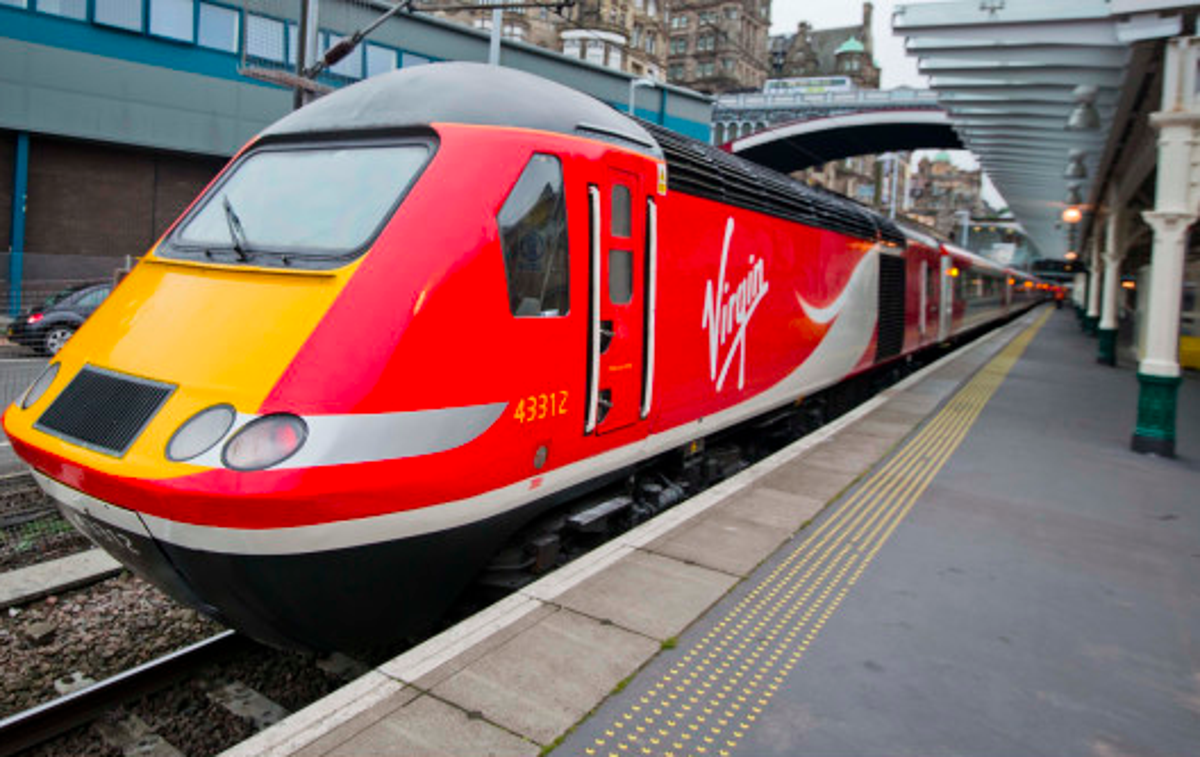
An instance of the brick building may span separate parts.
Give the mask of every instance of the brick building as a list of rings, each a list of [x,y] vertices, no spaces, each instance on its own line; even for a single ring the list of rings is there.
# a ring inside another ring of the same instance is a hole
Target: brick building
[[[672,83],[713,94],[761,89],[768,75],[767,54],[770,20],[770,0],[670,0],[668,80]]]

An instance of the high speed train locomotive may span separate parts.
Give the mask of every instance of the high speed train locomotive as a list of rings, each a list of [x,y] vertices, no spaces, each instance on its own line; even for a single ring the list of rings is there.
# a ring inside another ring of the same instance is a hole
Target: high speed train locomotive
[[[179,599],[268,644],[316,649],[362,648],[419,631],[437,617],[510,534],[563,499],[632,471],[644,461],[1032,303],[1026,279],[898,226],[847,199],[821,192],[669,131],[636,122],[583,94],[517,71],[464,63],[433,65],[381,75],[335,92],[279,120],[246,145],[126,278],[2,420],[14,448],[74,524],[117,558]]]

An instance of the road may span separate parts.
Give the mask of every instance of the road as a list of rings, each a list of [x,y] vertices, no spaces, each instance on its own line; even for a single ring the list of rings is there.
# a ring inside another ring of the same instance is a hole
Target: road
[[[47,364],[46,358],[34,356],[31,351],[8,344],[0,339],[0,407],[5,408],[19,398]],[[26,469],[26,467],[15,455],[7,438],[3,436],[0,440],[0,478]]]

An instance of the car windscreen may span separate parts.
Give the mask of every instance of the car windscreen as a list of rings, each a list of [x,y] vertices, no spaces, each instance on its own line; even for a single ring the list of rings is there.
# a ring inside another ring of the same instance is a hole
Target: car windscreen
[[[246,156],[207,194],[173,234],[167,255],[180,254],[192,257],[199,254],[225,262],[268,264],[281,259],[285,265],[323,260],[338,261],[359,252],[374,238],[430,157],[431,146],[424,143],[317,146],[261,149]]]

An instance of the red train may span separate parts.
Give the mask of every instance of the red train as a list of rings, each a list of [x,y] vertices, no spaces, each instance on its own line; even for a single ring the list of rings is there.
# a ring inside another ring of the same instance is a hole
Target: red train
[[[580,93],[518,71],[467,64],[439,64],[382,75],[336,92],[278,121],[244,148],[129,275],[3,420],[14,447],[73,523],[121,560],[177,597],[264,642],[320,649],[356,648],[388,641],[430,625],[508,537],[546,509],[634,471],[640,463],[1031,305],[1041,292],[1032,280],[904,228],[850,201],[806,186],[669,131],[637,123]]]

